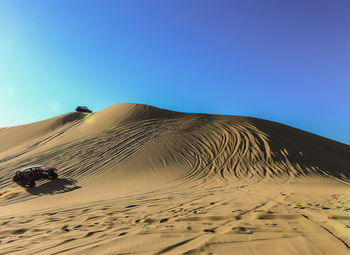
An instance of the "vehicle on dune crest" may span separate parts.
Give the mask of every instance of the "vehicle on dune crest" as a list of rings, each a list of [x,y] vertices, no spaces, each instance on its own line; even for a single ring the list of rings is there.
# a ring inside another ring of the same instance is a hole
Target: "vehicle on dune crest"
[[[76,108],[76,112],[83,112],[92,113],[92,109],[91,111],[88,107],[84,106],[77,106]]]
[[[19,185],[24,187],[28,186],[31,188],[35,187],[35,181],[41,180],[44,179],[48,179],[50,180],[58,178],[57,169],[53,167],[47,167],[43,165],[33,165],[35,166],[30,166],[24,167],[17,171],[16,172],[14,178],[13,176],[13,181],[17,183]]]

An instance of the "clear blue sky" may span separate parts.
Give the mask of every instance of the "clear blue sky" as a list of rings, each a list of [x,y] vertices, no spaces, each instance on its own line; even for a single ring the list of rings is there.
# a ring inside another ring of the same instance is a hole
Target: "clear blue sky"
[[[86,105],[96,111],[116,103],[127,102],[142,103],[179,111],[253,116],[280,122],[346,143],[350,143],[350,0],[295,0],[291,1],[269,0],[242,0],[212,1],[180,0],[169,1],[137,0],[110,1],[44,0],[0,0],[0,126],[9,126],[37,121],[75,110],[75,105]]]

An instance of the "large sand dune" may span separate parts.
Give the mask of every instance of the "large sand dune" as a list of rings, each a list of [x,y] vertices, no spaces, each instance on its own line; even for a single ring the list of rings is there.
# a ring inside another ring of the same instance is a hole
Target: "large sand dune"
[[[218,254],[348,254],[350,242],[350,191],[348,183],[350,176],[350,146],[274,122],[248,117],[179,113],[144,105],[130,104],[118,104],[93,114],[81,113],[70,113],[32,124],[0,129],[0,254]],[[37,163],[45,163],[59,168],[59,179],[50,182],[42,181],[34,189],[25,189],[14,184],[11,180],[16,168]]]

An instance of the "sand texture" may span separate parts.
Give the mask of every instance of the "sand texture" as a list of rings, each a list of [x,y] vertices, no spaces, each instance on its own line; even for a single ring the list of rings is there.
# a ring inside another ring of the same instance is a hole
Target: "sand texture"
[[[350,254],[350,146],[278,123],[249,117],[181,113],[138,104],[117,104],[92,114],[75,112],[31,124],[0,129],[0,254],[269,254]],[[58,179],[52,181],[40,180],[35,188],[23,188],[12,182],[12,176],[20,167],[42,163],[56,167],[59,175]]]

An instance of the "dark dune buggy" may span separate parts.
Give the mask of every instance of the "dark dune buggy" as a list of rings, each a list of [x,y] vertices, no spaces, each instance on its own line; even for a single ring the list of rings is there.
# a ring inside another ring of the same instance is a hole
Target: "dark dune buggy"
[[[48,167],[41,165],[38,165],[34,166],[30,166],[22,168],[16,172],[15,176],[13,177],[13,181],[17,183],[19,185],[24,187],[28,186],[31,188],[35,187],[35,181],[41,180],[44,179],[54,179],[58,178],[57,169],[52,167]]]

